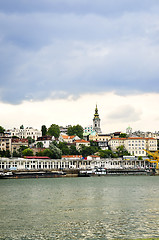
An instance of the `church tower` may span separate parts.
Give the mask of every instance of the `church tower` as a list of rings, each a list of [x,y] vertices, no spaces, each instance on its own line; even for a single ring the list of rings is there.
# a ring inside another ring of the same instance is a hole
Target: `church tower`
[[[97,132],[97,133],[101,133],[100,122],[100,118],[99,117],[97,105],[96,104],[95,112],[93,120],[93,130]]]

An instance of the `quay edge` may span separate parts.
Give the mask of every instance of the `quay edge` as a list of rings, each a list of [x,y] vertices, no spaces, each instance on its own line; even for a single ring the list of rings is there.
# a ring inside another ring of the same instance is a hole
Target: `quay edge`
[[[8,171],[6,170],[2,172],[1,170],[0,175],[0,179],[9,179],[28,178],[53,178],[76,177],[88,177],[107,176],[121,176],[125,175],[129,176],[136,175],[142,175],[159,176],[159,169],[156,170],[156,172],[152,169],[151,171],[147,171],[143,169],[100,169],[92,171],[90,170],[69,169],[68,169],[66,170],[12,170]]]

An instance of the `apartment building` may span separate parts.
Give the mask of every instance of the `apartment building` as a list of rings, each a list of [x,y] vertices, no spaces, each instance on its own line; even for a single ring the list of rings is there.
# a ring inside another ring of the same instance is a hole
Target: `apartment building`
[[[0,151],[4,151],[2,150],[6,151],[9,150],[11,153],[11,138],[3,136],[1,136],[0,139]]]
[[[93,130],[93,126],[91,125],[88,126],[84,128],[84,133],[91,133]]]
[[[28,139],[24,139],[12,138],[11,150],[12,154],[15,150],[17,152],[18,149],[22,146],[28,147]]]
[[[128,152],[132,155],[137,156],[146,156],[147,154],[144,150],[144,149],[150,151],[157,151],[157,139],[151,138],[146,138],[134,137],[131,137],[127,138],[114,138],[110,139],[108,144],[111,149],[111,150],[115,151],[119,146],[123,145]]]

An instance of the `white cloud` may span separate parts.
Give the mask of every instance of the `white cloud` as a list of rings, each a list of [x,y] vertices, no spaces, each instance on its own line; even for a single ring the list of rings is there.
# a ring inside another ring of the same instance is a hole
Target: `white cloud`
[[[19,105],[12,105],[8,104],[0,103],[1,115],[1,120],[0,125],[7,128],[19,127],[22,123],[25,127],[30,126],[35,127],[40,129],[43,124],[44,124],[48,127],[53,123],[65,126],[65,125],[72,124],[73,125],[80,124],[84,127],[88,125],[92,124],[92,120],[94,115],[95,107],[96,103],[97,103],[101,120],[101,125],[102,131],[107,133],[115,131],[125,131],[129,124],[134,130],[153,131],[158,130],[158,121],[159,115],[158,110],[159,94],[142,94],[127,96],[119,96],[112,92],[107,93],[103,93],[97,94],[85,94],[81,95],[77,100],[73,99],[70,95],[67,99],[55,100],[48,99],[44,101],[34,102],[28,102],[26,101]]]
[[[140,119],[142,112],[143,111],[134,108],[133,106],[129,105],[124,105],[120,106],[120,104],[117,108],[112,111],[108,117],[109,120],[110,118],[110,121],[118,122],[121,121],[126,123],[131,122],[135,122],[139,120],[140,120]]]
[[[12,14],[0,13],[1,42],[0,49],[0,63],[1,67],[0,80],[1,101],[17,104],[23,101],[32,99],[41,101],[49,97],[66,98],[70,95],[78,96],[84,93],[92,93],[104,91],[114,91],[123,95],[124,94],[138,92],[159,92],[159,84],[158,80],[159,76],[159,40],[159,15],[157,14],[140,4],[139,9],[142,7],[143,11],[138,11],[138,7],[131,0],[131,7],[133,4],[135,11],[121,11],[121,14],[107,16],[109,15],[100,14],[101,5],[97,12],[87,10],[87,14],[77,14],[76,11],[72,12],[44,12],[46,11],[34,12],[30,11],[25,14],[17,13]],[[69,1],[72,9],[76,9],[77,5]],[[107,1],[106,5],[112,8],[113,4]],[[123,9],[125,1],[120,1]],[[94,11],[97,6],[97,2],[93,5]],[[149,5],[152,4],[148,1],[143,1]],[[102,6],[105,6],[104,1],[101,1]]]

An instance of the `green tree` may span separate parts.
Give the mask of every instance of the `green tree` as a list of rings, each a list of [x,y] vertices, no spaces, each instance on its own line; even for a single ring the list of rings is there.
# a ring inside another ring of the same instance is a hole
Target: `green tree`
[[[42,125],[41,129],[42,133],[42,136],[46,136],[47,132],[47,129],[45,125]]]
[[[25,149],[29,149],[27,148],[29,147],[21,145],[17,151],[17,154],[21,157],[22,157],[22,153]]]
[[[99,150],[99,156],[102,158],[111,158],[115,157],[114,153],[110,150]]]
[[[43,151],[36,152],[36,156],[44,156],[43,153],[44,149]]]
[[[13,151],[13,157],[21,157],[19,153],[15,151]]]
[[[10,157],[11,157],[10,151],[8,150],[6,150],[5,153],[5,157],[9,158]]]
[[[123,157],[124,155],[128,156],[126,155],[130,155],[123,145],[122,145],[118,147],[117,146],[116,153],[118,157]]]
[[[38,142],[37,144],[37,148],[43,148],[43,143],[42,142]]]
[[[27,137],[28,141],[28,144],[31,144],[35,142],[35,140],[30,137]]]
[[[53,142],[51,142],[49,148],[52,152],[53,155],[52,156],[53,159],[61,159],[62,151],[56,146],[55,146]]]
[[[7,158],[11,157],[10,151],[8,150],[5,151],[5,150],[1,151],[0,152],[0,157],[7,157]]]
[[[79,152],[74,145],[71,145],[69,149],[69,154],[72,155],[79,155],[80,153]]]
[[[127,134],[125,133],[120,133],[119,138],[127,138]]]
[[[58,142],[60,143],[56,146],[62,151],[62,155],[69,155],[70,151],[68,146],[66,142]]]
[[[48,130],[47,134],[51,136],[55,136],[53,137],[58,138],[60,134],[60,129],[58,125],[54,124],[52,124],[48,129]]]
[[[69,127],[67,131],[67,133],[69,136],[76,135],[80,138],[82,139],[83,137],[83,130],[82,126],[78,124],[79,125],[71,126]]]
[[[42,153],[42,156],[46,156],[50,158],[53,158],[53,153],[50,149],[46,149],[40,153]]]
[[[90,142],[90,146],[94,146],[98,147],[98,142],[91,140]]]
[[[0,157],[5,157],[5,150],[1,150],[3,151],[0,151]]]
[[[0,127],[0,133],[4,133],[5,129],[1,126]]]
[[[24,129],[24,126],[22,125],[21,124],[20,129]]]
[[[81,145],[79,150],[80,154],[84,157],[86,157],[90,155],[94,155],[98,150],[98,147],[91,146],[87,147],[88,146]]]
[[[32,150],[28,148],[24,150],[23,149],[22,154],[24,156],[33,156],[33,150]]]

